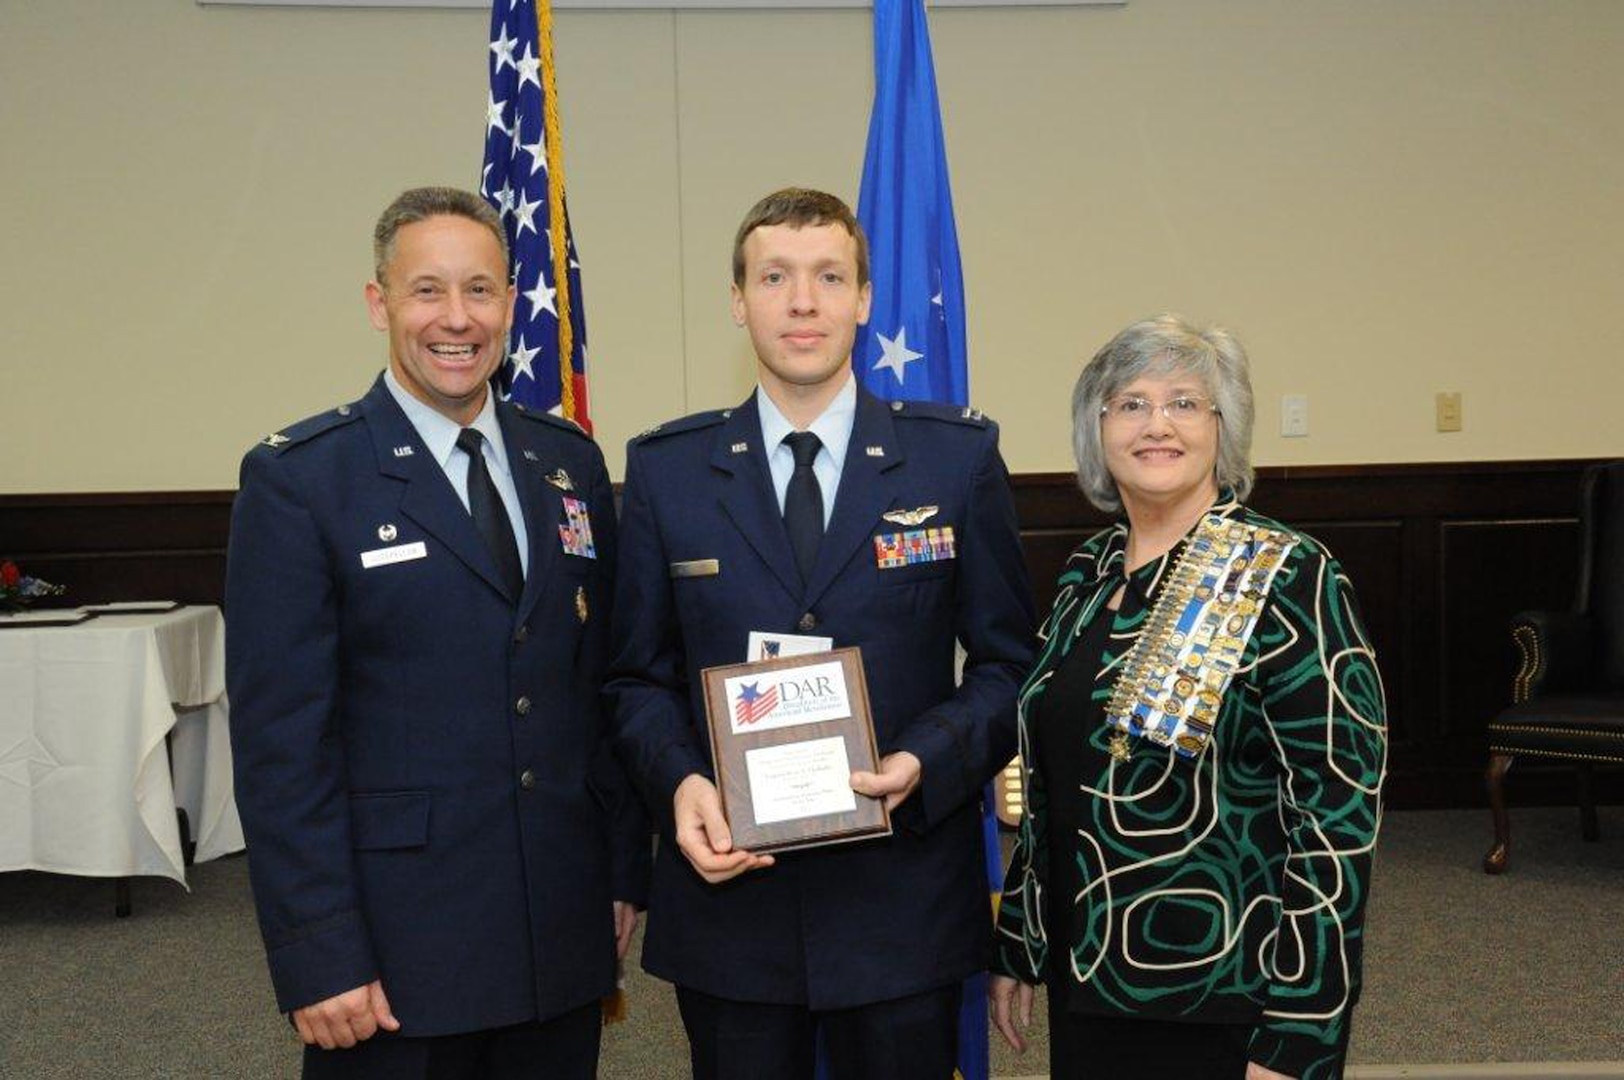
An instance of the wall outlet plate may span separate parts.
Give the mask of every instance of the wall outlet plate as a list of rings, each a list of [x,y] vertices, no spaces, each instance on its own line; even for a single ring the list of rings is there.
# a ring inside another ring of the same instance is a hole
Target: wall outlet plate
[[[1306,394],[1287,394],[1282,397],[1281,420],[1281,436],[1286,437],[1305,437],[1309,434],[1308,413],[1308,399]]]

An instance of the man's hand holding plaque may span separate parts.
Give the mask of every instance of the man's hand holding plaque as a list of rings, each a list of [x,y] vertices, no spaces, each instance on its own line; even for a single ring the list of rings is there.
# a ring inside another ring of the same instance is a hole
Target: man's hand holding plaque
[[[704,670],[703,678],[717,784],[713,787],[701,777],[689,777],[678,790],[675,802],[679,845],[706,880],[720,881],[763,864],[764,853],[890,834],[889,809],[917,787],[920,763],[911,754],[896,754],[879,761],[859,649],[849,648]]]
[[[852,774],[851,787],[860,794],[884,799],[886,811],[893,811],[917,789],[922,777],[922,765],[915,755],[904,750],[887,755],[881,760],[879,772],[858,771]]]
[[[694,869],[710,884],[718,884],[750,870],[773,865],[772,857],[734,848],[719,794],[710,780],[698,774],[691,774],[679,785],[673,800],[676,839],[679,847]]]

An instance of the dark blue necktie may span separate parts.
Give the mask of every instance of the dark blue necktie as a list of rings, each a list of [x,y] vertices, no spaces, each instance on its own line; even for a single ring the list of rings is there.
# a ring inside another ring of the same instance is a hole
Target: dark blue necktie
[[[462,428],[455,444],[469,456],[467,486],[469,510],[478,530],[486,542],[510,597],[516,601],[523,590],[523,571],[513,530],[503,501],[490,475],[482,453],[484,436],[473,428]]]
[[[808,432],[795,432],[784,437],[783,442],[791,449],[795,464],[786,492],[784,508],[784,520],[803,582],[809,580],[824,530],[824,517],[821,491],[813,469],[813,463],[822,444],[815,434]]]

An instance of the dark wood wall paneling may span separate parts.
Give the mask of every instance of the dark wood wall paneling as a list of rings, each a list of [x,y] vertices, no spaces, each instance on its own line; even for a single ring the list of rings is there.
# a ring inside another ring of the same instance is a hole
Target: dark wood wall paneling
[[[1354,582],[1383,673],[1391,723],[1390,804],[1396,807],[1481,805],[1486,722],[1508,702],[1517,659],[1506,626],[1521,609],[1567,607],[1574,593],[1579,543],[1577,516],[1580,475],[1589,460],[1262,468],[1250,504],[1317,537],[1336,554]],[[18,558],[29,572],[69,585],[71,602],[163,598],[199,603],[220,603],[232,492],[192,492],[103,495],[0,495],[0,555]],[[1085,502],[1067,473],[1017,475],[1013,482],[1028,566],[1041,609],[1047,609],[1064,556],[1108,520]],[[1512,799],[1528,804],[1571,802],[1573,786],[1567,771],[1519,765],[1509,785]],[[1624,773],[1597,777],[1600,797],[1624,802]]]
[[[226,547],[233,492],[154,492],[80,495],[0,495],[0,557],[15,558],[26,572],[69,587],[61,602],[67,606],[124,600],[171,599],[186,603],[221,604],[224,588]]]
[[[1262,468],[1249,504],[1315,536],[1337,556],[1355,585],[1367,629],[1378,654],[1390,710],[1389,804],[1398,808],[1483,805],[1482,771],[1486,760],[1485,724],[1510,702],[1510,684],[1519,660],[1508,631],[1509,618],[1524,609],[1569,607],[1575,594],[1579,540],[1577,512],[1583,460]],[[1027,474],[1014,479],[1029,565],[1041,604],[1053,597],[1055,570],[1070,548],[1108,521],[1077,493],[1071,474]],[[1530,805],[1572,802],[1572,771],[1519,764],[1509,784],[1511,798]],[[1624,801],[1624,773],[1597,778],[1605,800]]]

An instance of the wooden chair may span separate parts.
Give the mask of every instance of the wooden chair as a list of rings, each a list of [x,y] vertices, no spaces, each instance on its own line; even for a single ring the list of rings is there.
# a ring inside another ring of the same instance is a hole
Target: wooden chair
[[[1490,755],[1486,778],[1494,829],[1494,843],[1484,859],[1484,872],[1498,875],[1508,868],[1511,830],[1503,792],[1506,774],[1516,757],[1571,763],[1577,768],[1577,794],[1584,840],[1599,838],[1592,779],[1595,765],[1624,765],[1624,461],[1588,468],[1581,498],[1582,553],[1577,597],[1573,610],[1524,612],[1513,619],[1510,633],[1523,658],[1513,686],[1513,704],[1488,724]]]

